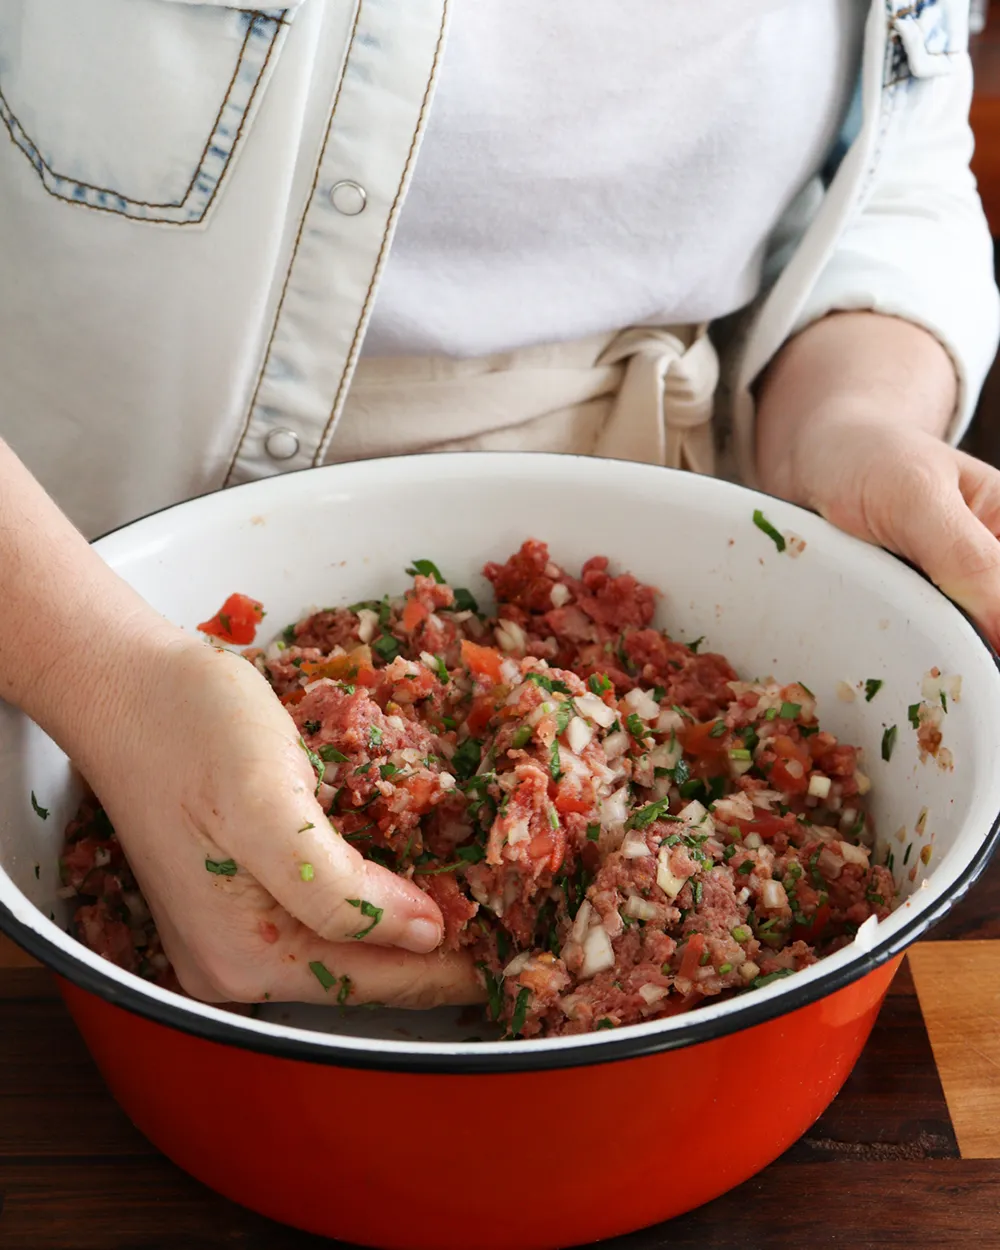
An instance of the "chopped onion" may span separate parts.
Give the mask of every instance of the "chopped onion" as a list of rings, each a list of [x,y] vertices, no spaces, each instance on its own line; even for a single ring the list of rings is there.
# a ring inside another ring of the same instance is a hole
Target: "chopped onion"
[[[862,922],[857,931],[854,938],[854,943],[859,945],[864,949],[870,949],[876,936],[878,927],[878,917],[872,914]]]
[[[817,865],[822,875],[828,879],[836,879],[841,875],[845,860],[829,847],[825,845],[819,854]]]
[[[358,638],[362,643],[367,644],[374,638],[378,624],[378,613],[372,609],[360,608],[357,613],[359,622],[358,629]]]
[[[67,900],[77,896],[77,891],[75,887],[71,886],[64,886],[56,890],[56,898]]]
[[[688,879],[677,876],[670,867],[670,848],[661,845],[658,855],[657,875],[656,879],[658,887],[671,899],[676,898]]]
[[[701,823],[708,814],[707,810],[698,800],[691,800],[678,814],[678,819],[683,822],[693,825],[697,825]]]
[[[623,825],[628,817],[628,786],[623,786],[603,800],[600,811],[601,824],[605,828],[612,828]]]
[[[518,680],[520,673],[519,667],[515,661],[509,658],[504,658],[501,663],[501,676],[504,683],[509,686],[513,686]]]
[[[679,744],[674,741],[673,745],[667,743],[656,746],[649,754],[650,762],[653,768],[660,768],[673,769],[683,754]]]
[[[568,588],[564,583],[558,582],[552,586],[550,593],[550,597],[553,607],[558,608],[563,606],[571,599],[571,593]]]
[[[765,810],[771,810],[771,805],[782,800],[783,796],[780,792],[772,790],[759,790],[752,794],[751,799],[752,804]]]
[[[659,705],[649,692],[636,687],[624,696],[623,702],[644,721],[650,721],[658,717],[660,710]]]
[[[579,712],[602,728],[609,728],[617,718],[616,712],[597,696],[589,692],[575,698],[574,702]]]
[[[740,905],[744,903],[749,899],[750,893],[749,888],[743,887],[737,895],[737,901]]]
[[[866,795],[871,790],[871,783],[869,778],[859,770],[856,770],[854,776],[855,781],[860,795]]]
[[[511,829],[508,834],[507,841],[508,845],[516,845],[530,839],[529,822],[527,818],[521,818]]]
[[[836,690],[838,699],[845,702],[854,702],[856,699],[856,691],[854,687],[845,681],[842,680],[838,682]]]
[[[625,837],[621,846],[621,852],[623,857],[631,859],[643,858],[652,855],[643,834],[637,830],[632,830]]]
[[[663,999],[669,992],[666,988],[649,984],[645,984],[639,988],[638,993],[647,1004],[651,1006]]]
[[[503,970],[502,975],[506,978],[513,977],[517,975],[527,966],[531,959],[531,951],[524,951],[515,956],[507,965]]]
[[[451,790],[455,788],[456,784],[456,779],[448,772],[443,771],[438,774],[438,780],[442,790]]]
[[[548,716],[551,716],[556,709],[555,703],[548,701],[544,701],[533,709],[526,718],[526,723],[533,728]]]
[[[788,774],[795,779],[801,779],[804,775],[804,767],[800,761],[796,759],[788,759],[783,763]]]
[[[655,728],[658,732],[663,733],[675,731],[683,728],[684,722],[684,718],[677,712],[672,709],[666,709],[660,712]]]
[[[608,736],[604,741],[604,746],[607,757],[609,760],[617,758],[622,755],[626,751],[628,744],[628,735],[623,731],[616,731]]]
[[[749,758],[748,759],[734,758],[730,757],[729,762],[730,772],[733,777],[739,777],[750,771],[753,766],[753,760]]]
[[[655,920],[658,914],[656,906],[648,901],[632,894],[625,903],[624,910],[626,915],[632,918],[648,921]]]
[[[839,823],[841,831],[848,831],[853,828],[857,820],[858,814],[857,810],[851,806],[842,811]]]
[[[742,978],[748,982],[754,980],[760,973],[760,969],[759,965],[749,959],[741,965],[739,970]]]
[[[589,926],[593,911],[591,903],[585,899],[581,904],[573,923],[570,937],[576,942],[582,945]]]
[[[507,653],[512,653],[524,655],[526,650],[527,642],[524,632],[520,625],[508,620],[500,619],[494,631],[496,641],[501,650]]]
[[[569,723],[567,730],[567,741],[573,753],[580,754],[588,746],[593,737],[593,731],[584,719],[575,716]]]
[[[762,846],[762,838],[757,832],[751,832],[744,838],[743,842],[747,849],[756,850]]]
[[[600,972],[614,967],[615,957],[610,938],[602,926],[598,925],[588,930],[583,942],[584,960],[579,975],[581,979],[589,978]]]
[[[867,867],[869,862],[867,851],[863,848],[844,841],[840,841],[840,846],[843,857],[846,862],[852,863]]]
[[[775,909],[784,907],[787,903],[787,895],[781,883],[773,880],[766,880],[762,888],[762,899],[764,907],[768,909]]]
[[[832,782],[830,778],[820,773],[814,773],[810,775],[808,787],[808,794],[813,797],[824,799],[828,797],[831,789]]]
[[[717,801],[714,807],[714,813],[725,822],[742,819],[751,820],[755,818],[755,814],[753,804],[749,796],[743,792],[736,792]]]

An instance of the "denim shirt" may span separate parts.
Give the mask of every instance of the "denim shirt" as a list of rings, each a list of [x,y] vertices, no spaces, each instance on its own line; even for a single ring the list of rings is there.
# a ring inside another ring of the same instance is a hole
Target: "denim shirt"
[[[0,152],[0,431],[80,527],[91,536],[159,507],[224,485],[324,463],[345,398],[428,118],[453,0],[293,0],[253,11],[228,0],[6,0],[0,6],[0,122],[9,139]],[[962,387],[951,435],[963,431],[1000,334],[989,236],[969,167],[968,0],[857,0],[869,10],[856,105],[823,179],[800,196],[774,236],[769,282],[731,356],[736,448],[751,476],[752,382],[790,334],[834,309],[869,308],[910,319],[935,333],[952,355]]]

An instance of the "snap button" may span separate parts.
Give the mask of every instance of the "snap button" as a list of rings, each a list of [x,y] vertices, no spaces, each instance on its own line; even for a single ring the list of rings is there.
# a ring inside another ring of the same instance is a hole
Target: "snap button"
[[[358,215],[364,210],[367,200],[367,194],[361,185],[351,180],[343,180],[334,184],[330,191],[329,196],[331,203],[336,210],[344,215]]]
[[[270,432],[265,439],[265,450],[272,459],[281,461],[291,459],[297,454],[300,445],[298,436],[292,431],[287,429],[277,429]]]

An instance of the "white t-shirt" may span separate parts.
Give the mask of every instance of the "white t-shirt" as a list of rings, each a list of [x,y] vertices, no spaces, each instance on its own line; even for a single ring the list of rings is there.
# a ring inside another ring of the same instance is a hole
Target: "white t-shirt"
[[[793,197],[822,166],[845,115],[859,73],[866,0],[472,0],[457,3],[430,121],[376,303],[364,350],[371,354],[484,355],[547,342],[564,341],[638,324],[679,324],[715,319],[746,305],[757,293],[766,240]]]

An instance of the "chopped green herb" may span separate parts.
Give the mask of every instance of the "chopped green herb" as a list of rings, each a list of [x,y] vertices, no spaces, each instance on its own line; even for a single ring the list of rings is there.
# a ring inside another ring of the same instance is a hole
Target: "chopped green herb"
[[[596,842],[600,841],[601,827],[599,824],[590,824],[587,826],[586,835],[588,840],[592,842]]]
[[[635,739],[641,742],[647,737],[651,737],[652,733],[639,717],[637,713],[633,712],[626,717],[625,723],[628,730]]]
[[[296,636],[296,624],[290,624],[282,630],[281,638],[286,645],[290,645],[294,643]]]
[[[686,720],[693,722],[695,718],[690,712],[675,703],[670,710],[672,710]]]
[[[666,696],[666,689],[661,686],[655,686],[652,692],[652,697],[657,703],[661,703]]]
[[[627,673],[633,675],[636,671],[635,665],[631,660],[625,648],[625,636],[624,632],[620,637],[617,649],[617,655]]]
[[[920,719],[919,714],[921,705],[918,703],[909,705],[907,714],[909,722],[913,728],[919,730],[920,726]]]
[[[737,843],[733,843],[727,846],[726,846],[723,852],[723,859],[727,862],[735,855],[740,848]]]
[[[325,991],[329,992],[337,983],[337,979],[326,967],[322,962],[318,961],[309,962],[309,968]]]
[[[703,882],[698,881],[693,884],[692,890],[693,902],[696,908],[701,902],[703,891]]]
[[[420,575],[433,577],[436,583],[440,584],[444,584],[444,579],[434,562],[424,559],[412,561],[412,566],[406,569],[407,575],[414,577]]]
[[[453,610],[457,612],[462,612],[469,611],[478,614],[479,610],[477,601],[468,589],[462,588],[454,588],[454,595],[455,599]]]
[[[525,679],[531,682],[550,693],[561,693],[566,695],[570,695],[570,689],[564,682],[551,678],[545,674],[538,672],[531,672],[525,675]]]
[[[433,655],[434,666],[434,670],[439,680],[443,685],[447,685],[450,679],[448,670],[444,660],[440,655]]]
[[[319,758],[325,762],[330,762],[343,763],[347,762],[348,757],[331,745],[327,744],[320,747],[318,751]]]
[[[864,686],[865,692],[865,701],[870,703],[884,684],[881,679],[867,679]]]
[[[396,638],[391,634],[383,633],[371,645],[371,649],[387,664],[392,662],[401,652],[400,646]]]
[[[818,849],[809,859],[810,876],[814,886],[821,888],[825,884],[822,875],[819,871],[818,866],[819,857],[821,852]]]
[[[759,976],[754,979],[751,984],[753,988],[758,989],[770,984],[779,979],[783,978],[792,974],[794,970],[787,968],[782,968],[765,975]]]
[[[752,860],[747,860],[740,865],[738,869],[739,874],[744,875],[749,875],[753,872],[754,865]]]
[[[300,736],[299,743],[306,755],[310,763],[315,770],[317,775],[317,781],[315,791],[318,794],[325,773],[326,765],[322,758],[314,752],[306,745]]]
[[[753,524],[773,541],[779,553],[784,552],[786,545],[786,541],[784,537],[765,517],[762,511],[758,509],[753,512]]]
[[[388,779],[401,771],[397,766],[391,763],[387,763],[379,766],[379,772],[382,779]]]
[[[796,684],[811,698],[815,698],[814,694],[803,682],[799,681]]]
[[[31,802],[34,813],[42,820],[47,820],[50,813],[50,809],[41,807],[37,800],[35,793],[31,790]]]
[[[374,610],[378,610],[380,605],[378,600],[364,600],[348,605],[347,611],[356,614],[363,609]]]
[[[588,678],[588,684],[590,691],[598,696],[612,689],[612,684],[606,675],[595,673]]]
[[[686,644],[689,651],[696,655],[700,646],[705,640],[704,636],[700,636],[690,643]]]
[[[943,709],[947,714],[947,697],[945,691],[941,690],[940,693],[940,701]]]
[[[463,781],[471,777],[477,770],[481,761],[482,741],[470,737],[457,748],[451,760],[451,767],[458,780]]]
[[[772,707],[767,709],[765,713],[765,720],[770,721],[777,719],[778,714],[778,710]]]
[[[460,859],[467,863],[479,863],[484,859],[486,853],[483,847],[476,843],[472,843],[459,847],[456,852]]]
[[[612,1029],[616,1026],[613,1021],[608,1017],[602,1017],[596,1024],[596,1030]]]
[[[736,927],[731,931],[734,939],[741,944],[749,941],[752,935],[751,930],[746,926],[741,925]]]
[[[897,736],[897,726],[893,725],[885,729],[882,739],[881,750],[882,759],[887,762],[891,759]]]
[[[676,820],[678,818],[669,816],[669,797],[665,796],[633,812],[626,822],[626,829],[644,829],[657,820],[668,819]]]
[[[447,716],[442,716],[442,725],[446,731],[454,731],[457,727],[457,722],[454,718]]]
[[[488,1011],[491,1019],[496,1022],[499,1018],[502,1010],[503,999],[501,979],[495,976],[489,969],[485,962],[479,961],[476,965],[482,972],[488,996]]]
[[[527,987],[521,987],[517,996],[514,1009],[511,1015],[510,1026],[510,1037],[520,1036],[526,1019],[528,1003],[531,992]]]
[[[367,775],[372,766],[372,761],[368,761],[354,769],[354,775]]]
[[[556,732],[557,736],[565,732],[566,729],[576,713],[574,703],[570,700],[559,704],[555,718],[556,722]]]
[[[389,623],[391,618],[391,608],[389,595],[385,594],[378,605],[378,622],[380,629],[385,630]]]
[[[383,741],[383,735],[381,730],[378,726],[373,724],[369,730],[369,744],[374,747],[382,746]]]
[[[206,870],[216,875],[227,876],[235,876],[238,870],[238,866],[231,858],[223,861],[217,861],[206,858],[205,863]]]
[[[337,1000],[338,1005],[343,1006],[346,1004],[352,989],[352,983],[350,977],[345,975],[340,978],[340,986],[337,996]]]
[[[802,737],[809,737],[819,732],[819,727],[815,725],[814,726],[800,725],[799,730]]]
[[[359,909],[362,916],[370,919],[371,923],[363,930],[352,935],[353,939],[360,940],[367,936],[381,921],[383,914],[383,909],[378,907],[366,900],[356,899],[346,899],[348,904]]]
[[[315,876],[314,868],[311,863],[304,863],[300,865],[300,877],[305,882],[309,882],[313,880]]]
[[[904,867],[908,862],[913,846],[912,842],[907,844],[904,856],[903,863]]]
[[[320,731],[321,725],[320,721],[312,720],[308,720],[304,724],[305,731],[310,734],[314,734]]]
[[[725,735],[727,731],[727,727],[724,721],[718,720],[712,727],[708,735],[710,738],[717,739]]]
[[[297,832],[302,833],[314,829],[315,827],[314,823],[310,822],[300,828]]]
[[[780,719],[796,719],[801,713],[801,704],[790,702],[782,702],[779,712]]]
[[[435,867],[430,867],[422,865],[416,867],[414,871],[416,875],[438,875],[454,871],[463,866],[463,861],[460,860],[455,862]]]
[[[523,748],[530,740],[533,732],[531,726],[522,724],[515,732],[512,739],[512,748],[517,749]]]

